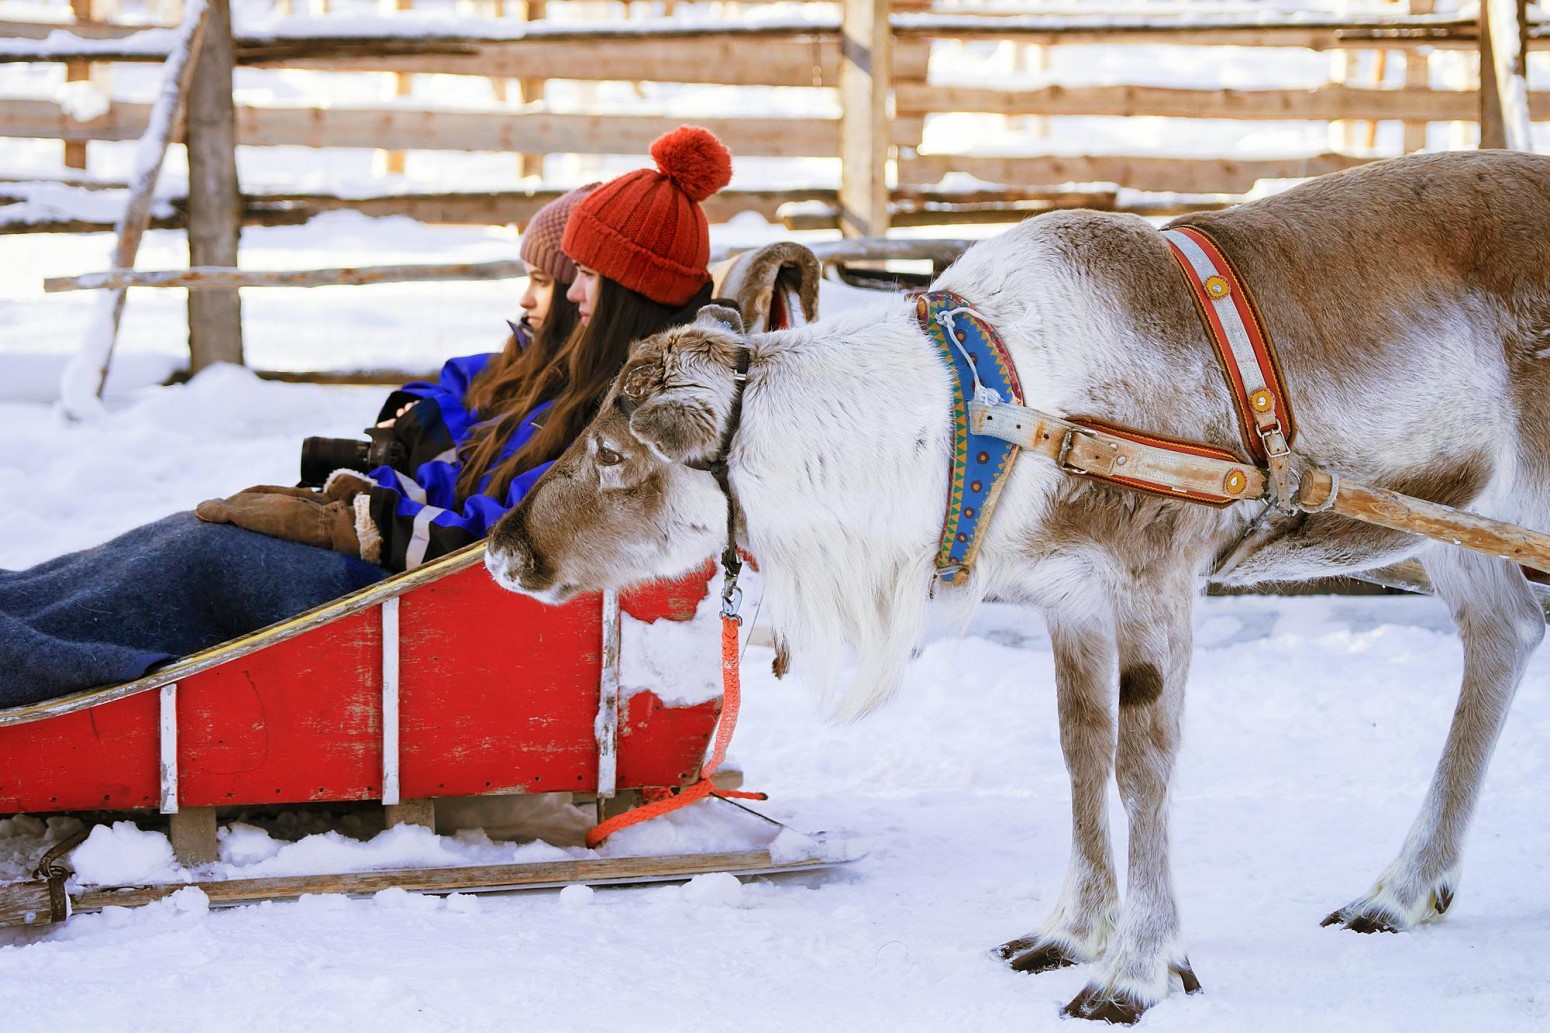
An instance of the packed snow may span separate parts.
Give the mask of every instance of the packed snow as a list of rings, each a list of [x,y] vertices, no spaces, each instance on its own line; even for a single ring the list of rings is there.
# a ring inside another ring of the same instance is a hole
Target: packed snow
[[[224,816],[214,866],[184,869],[156,822],[104,816],[72,857],[72,886],[759,848],[787,861],[811,855],[819,831],[848,864],[821,873],[741,880],[721,872],[670,885],[429,896],[396,890],[219,909],[194,885],[143,909],[114,908],[43,930],[0,930],[0,1013],[5,1031],[508,1030],[569,1031],[1048,1030],[1090,975],[1086,967],[1021,977],[990,957],[988,948],[1036,927],[1058,896],[1069,842],[1069,796],[1058,739],[1049,638],[1038,615],[991,603],[960,632],[925,644],[894,704],[856,726],[827,725],[803,686],[773,679],[768,647],[745,646],[743,713],[729,759],[785,831],[724,803],[707,803],[619,834],[597,855],[579,844],[588,816],[557,795],[443,807],[444,835],[363,813]],[[1186,946],[1205,993],[1172,997],[1145,1016],[1142,1029],[1227,1033],[1535,1031],[1550,1027],[1550,826],[1542,820],[1550,763],[1550,653],[1532,659],[1479,806],[1458,898],[1444,921],[1393,937],[1320,929],[1319,919],[1363,891],[1401,844],[1442,744],[1461,671],[1460,648],[1441,605],[1428,597],[1210,597],[1200,605],[1183,752],[1173,795],[1174,859]],[[23,568],[253,483],[292,483],[302,436],[355,436],[375,414],[384,389],[272,384],[236,367],[212,367],[184,385],[159,387],[187,349],[181,291],[131,291],[101,419],[72,422],[57,407],[60,374],[88,331],[92,293],[43,295],[41,278],[106,269],[108,237],[0,237],[0,568]],[[445,357],[498,346],[519,285],[471,282],[243,292],[249,362],[267,369],[433,368]],[[242,264],[254,268],[511,259],[517,247],[510,230],[442,227],[335,212],[303,226],[246,230]],[[705,698],[717,685],[715,620],[708,612],[690,626],[627,625],[624,689],[669,681],[680,702]],[[1208,73],[1166,47],[1116,54],[1083,47],[1034,74],[996,47],[964,48],[958,70],[977,65],[1006,81],[1190,83]],[[244,154],[244,183],[354,189],[367,180],[370,155],[275,149]],[[81,827],[74,816],[0,817],[0,881],[25,876],[46,848]],[[1217,146],[1217,125],[1171,135],[1153,120],[1091,121],[1090,148],[1185,152]],[[1225,69],[1229,86],[1310,81],[1328,71],[1327,55],[1255,56]],[[362,81],[241,69],[238,96],[292,102],[323,81],[345,102]],[[415,155],[408,182],[496,183],[510,166],[491,157]],[[1231,126],[1254,154],[1316,149],[1326,126]],[[973,137],[982,152],[1016,144],[1017,125],[970,116],[933,123],[936,144]],[[9,141],[0,174],[58,176],[56,147]],[[63,193],[25,184],[28,206],[117,211],[123,192]],[[64,97],[62,75],[0,64],[0,93]],[[176,268],[188,260],[181,234],[151,231],[141,247],[141,268]],[[779,230],[747,215],[712,231],[717,245],[770,240]],[[134,145],[92,145],[94,175],[125,177]],[[668,100],[692,110],[726,110],[735,94],[700,87]],[[558,89],[557,104],[610,103],[626,85]],[[771,185],[790,171],[774,162],[740,165],[738,186]],[[115,97],[155,92],[147,69],[115,69]],[[593,178],[629,167],[607,158],[545,172]],[[269,5],[238,2],[238,26],[264,27]],[[181,190],[176,157],[158,192]],[[1125,843],[1117,796],[1111,804],[1120,859]],[[828,285],[826,308],[859,302]],[[5,2],[7,16],[28,18],[37,6]],[[89,111],[98,98],[75,89],[74,110]]]

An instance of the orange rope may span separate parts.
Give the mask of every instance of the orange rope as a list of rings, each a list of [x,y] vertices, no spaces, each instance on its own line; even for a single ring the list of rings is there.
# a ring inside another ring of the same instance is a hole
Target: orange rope
[[[734,731],[740,707],[740,691],[738,641],[739,617],[723,616],[721,637],[723,685],[723,706],[711,753],[702,768],[697,782],[678,790],[646,790],[645,794],[650,802],[600,823],[587,832],[586,841],[588,847],[595,848],[617,831],[682,808],[712,795],[723,798],[766,799],[766,794],[717,789],[710,778],[722,762]]]

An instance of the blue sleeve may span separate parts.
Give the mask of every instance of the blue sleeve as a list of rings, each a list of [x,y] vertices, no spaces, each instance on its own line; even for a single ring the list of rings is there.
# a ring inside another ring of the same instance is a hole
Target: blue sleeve
[[[484,538],[496,522],[523,498],[551,463],[545,463],[514,478],[503,498],[498,499],[479,493],[459,503],[454,488],[461,464],[434,461],[419,467],[413,479],[386,466],[372,471],[369,476],[378,485],[371,490],[370,513],[381,539],[379,563],[393,571],[413,569],[428,560]],[[537,429],[533,421],[547,409],[546,405],[534,409],[507,442],[495,466],[522,446]]]
[[[465,406],[468,388],[476,376],[483,371],[494,357],[494,352],[450,359],[443,366],[437,382],[411,382],[395,393],[395,397],[401,394],[435,403],[440,412],[441,418],[453,442],[462,442],[477,417]]]

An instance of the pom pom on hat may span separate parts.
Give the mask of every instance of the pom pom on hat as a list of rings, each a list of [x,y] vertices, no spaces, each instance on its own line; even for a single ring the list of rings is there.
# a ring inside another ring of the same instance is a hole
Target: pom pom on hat
[[[658,169],[642,169],[619,176],[599,187],[577,204],[567,223],[561,247],[574,262],[664,305],[683,306],[710,280],[708,224],[700,203],[731,182],[731,156],[723,144],[708,130],[685,125],[658,138],[649,149]]]
[[[650,147],[650,153],[661,173],[669,178],[693,201],[701,203],[729,184],[732,174],[732,155],[716,136],[701,127],[683,126],[658,138]]]

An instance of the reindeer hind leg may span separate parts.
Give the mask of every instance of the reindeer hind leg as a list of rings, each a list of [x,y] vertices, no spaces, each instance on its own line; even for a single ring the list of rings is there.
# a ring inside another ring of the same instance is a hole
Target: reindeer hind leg
[[[1425,567],[1438,595],[1448,604],[1463,644],[1464,660],[1461,691],[1447,739],[1423,805],[1399,853],[1368,893],[1326,917],[1322,925],[1337,925],[1359,932],[1396,932],[1445,913],[1451,904],[1458,884],[1463,841],[1510,704],[1529,657],[1545,635],[1545,617],[1519,568],[1507,561],[1457,549],[1435,549],[1425,555]]]

